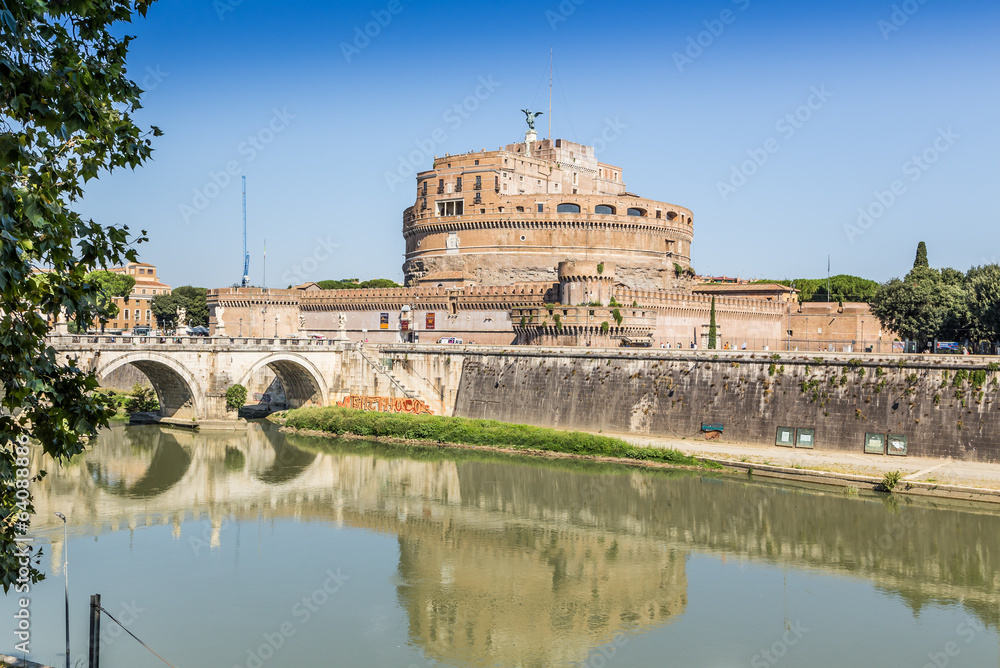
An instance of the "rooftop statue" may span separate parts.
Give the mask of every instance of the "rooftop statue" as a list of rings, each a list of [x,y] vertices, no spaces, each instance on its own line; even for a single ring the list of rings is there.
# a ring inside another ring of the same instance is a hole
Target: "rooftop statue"
[[[534,124],[537,116],[543,115],[543,112],[532,112],[527,109],[522,109],[523,113],[525,113],[528,126],[529,130],[535,130]]]

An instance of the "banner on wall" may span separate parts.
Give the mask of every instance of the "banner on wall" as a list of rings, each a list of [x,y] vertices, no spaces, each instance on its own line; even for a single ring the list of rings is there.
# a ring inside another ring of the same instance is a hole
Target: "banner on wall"
[[[435,312],[428,312],[426,315],[426,320],[425,329],[431,330],[435,329]]]
[[[384,312],[380,314],[380,329],[389,329],[389,314]]]

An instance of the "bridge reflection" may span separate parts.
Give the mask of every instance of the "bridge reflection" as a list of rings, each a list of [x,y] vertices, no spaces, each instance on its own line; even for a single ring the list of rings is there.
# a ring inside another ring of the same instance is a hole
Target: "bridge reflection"
[[[175,536],[183,539],[185,519],[209,517],[214,528],[211,543],[217,545],[230,535],[218,531],[225,517],[318,519],[396,536],[399,547],[397,597],[408,617],[410,638],[431,657],[469,665],[541,665],[586,660],[588,649],[611,642],[617,634],[647,631],[677,619],[687,608],[686,556],[694,552],[860,577],[905,600],[915,612],[932,603],[960,604],[991,628],[1000,621],[1000,516],[968,505],[905,499],[852,498],[830,491],[671,472],[649,472],[575,462],[518,462],[497,455],[418,449],[401,452],[380,446],[282,434],[270,425],[253,424],[246,432],[202,433],[124,426],[107,431],[94,451],[52,474],[37,489],[38,520],[47,524],[55,509],[66,510],[97,532],[172,522]]]

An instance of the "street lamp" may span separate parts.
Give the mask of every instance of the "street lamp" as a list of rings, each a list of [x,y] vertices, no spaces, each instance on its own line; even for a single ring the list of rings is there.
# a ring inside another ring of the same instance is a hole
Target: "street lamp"
[[[66,516],[60,512],[56,512],[55,515],[64,522],[64,543],[63,547],[64,553],[64,562],[63,567],[65,579],[65,619],[66,641],[66,668],[70,668],[70,640],[69,617],[68,573],[68,526]]]

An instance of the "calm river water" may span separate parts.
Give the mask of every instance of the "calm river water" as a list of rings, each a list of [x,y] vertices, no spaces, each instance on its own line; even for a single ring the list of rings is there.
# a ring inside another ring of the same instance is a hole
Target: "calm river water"
[[[577,462],[551,462],[462,452],[408,449],[282,434],[269,425],[254,424],[245,432],[221,434],[120,426],[106,432],[91,452],[37,484],[34,535],[47,545],[43,565],[50,577],[31,591],[32,659],[64,666],[63,528],[54,511],[69,516],[72,663],[86,662],[89,594],[99,593],[110,612],[177,668],[360,666],[674,666],[686,667],[857,666],[1000,667],[1000,513],[985,506],[861,495],[726,476],[641,470]],[[104,618],[101,667],[164,666],[162,662]],[[16,603],[9,595],[0,611],[8,621]]]

